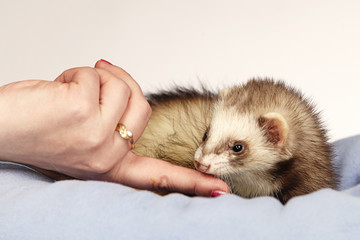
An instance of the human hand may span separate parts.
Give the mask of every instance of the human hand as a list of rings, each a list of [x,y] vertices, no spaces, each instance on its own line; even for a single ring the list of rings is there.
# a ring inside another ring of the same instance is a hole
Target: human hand
[[[0,143],[2,147],[0,151],[0,158],[60,172],[81,179],[93,179],[116,182],[141,189],[178,191],[193,195],[210,196],[213,191],[229,192],[229,188],[223,181],[190,169],[175,166],[161,160],[137,156],[131,152],[129,142],[121,137],[115,129],[118,123],[124,123],[128,130],[133,132],[135,142],[141,135],[151,114],[151,110],[139,87],[129,74],[120,68],[109,64],[103,61],[99,61],[94,68],[76,68],[65,71],[54,82],[42,81],[25,81],[10,84],[0,88],[0,112],[5,118],[0,119]]]

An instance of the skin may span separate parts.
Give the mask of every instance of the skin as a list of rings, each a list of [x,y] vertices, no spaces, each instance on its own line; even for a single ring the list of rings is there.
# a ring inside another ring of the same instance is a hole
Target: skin
[[[129,74],[119,67],[110,64],[105,61],[98,61],[94,68],[86,67],[69,69],[62,73],[55,81],[31,80],[12,83],[0,88],[0,159],[34,166],[63,173],[76,178],[107,181],[115,182],[140,189],[157,190],[163,190],[201,196],[215,196],[218,191],[226,193],[230,192],[229,188],[226,183],[218,179],[191,169],[176,166],[158,159],[136,156],[130,149],[130,143],[121,137],[115,129],[118,123],[122,123],[133,133],[135,142],[143,133],[151,114],[151,109],[144,96],[139,86]]]

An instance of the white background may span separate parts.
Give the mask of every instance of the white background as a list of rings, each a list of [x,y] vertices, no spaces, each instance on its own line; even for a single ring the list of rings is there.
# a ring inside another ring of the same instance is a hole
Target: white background
[[[360,1],[303,0],[299,1],[273,0],[232,1],[228,0],[214,1],[198,0],[200,1],[138,0],[118,1],[114,0],[92,1],[63,0],[59,1],[38,0],[26,1],[8,1],[0,0],[0,27],[1,31],[0,46],[1,85],[9,82],[28,79],[54,80],[63,70],[73,67],[93,65],[97,59],[103,58],[126,69],[139,83],[145,92],[166,88],[175,84],[185,86],[191,85],[198,86],[200,81],[216,89],[243,82],[252,77],[270,77],[283,80],[300,89],[316,103],[330,132],[329,137],[333,140],[360,133]]]

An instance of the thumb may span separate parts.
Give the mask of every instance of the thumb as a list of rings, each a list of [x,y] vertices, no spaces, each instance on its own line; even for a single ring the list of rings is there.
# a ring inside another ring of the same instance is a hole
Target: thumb
[[[129,151],[128,153],[121,162],[121,166],[115,166],[112,175],[112,182],[115,178],[119,182],[125,185],[140,189],[155,190],[159,190],[171,192],[181,192],[190,195],[207,196],[211,196],[213,191],[218,191],[228,193],[230,192],[228,185],[223,181],[212,176],[201,173],[195,170],[171,164],[162,160],[146,157],[140,157]]]

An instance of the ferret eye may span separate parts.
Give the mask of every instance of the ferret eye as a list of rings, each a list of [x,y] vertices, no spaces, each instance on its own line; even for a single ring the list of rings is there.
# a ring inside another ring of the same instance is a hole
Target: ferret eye
[[[203,136],[202,141],[204,142],[207,138],[207,131],[206,131]]]
[[[239,144],[235,145],[232,147],[232,149],[233,151],[237,153],[238,153],[242,152],[244,148],[243,145]]]

